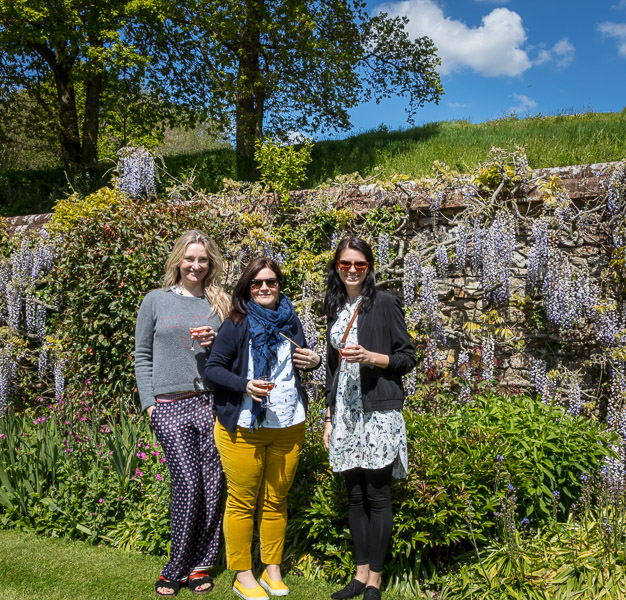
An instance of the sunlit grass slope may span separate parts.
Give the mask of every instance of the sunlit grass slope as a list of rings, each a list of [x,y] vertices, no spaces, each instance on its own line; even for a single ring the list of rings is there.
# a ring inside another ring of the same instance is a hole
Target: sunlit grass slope
[[[398,172],[414,177],[431,175],[433,161],[438,160],[459,171],[468,172],[488,158],[490,149],[495,146],[509,150],[524,147],[531,168],[550,167],[621,160],[626,157],[626,109],[620,113],[592,113],[529,118],[525,119],[510,118],[476,124],[465,121],[441,122],[398,131],[375,130],[341,140],[320,142],[315,145],[307,185],[313,186],[330,178],[357,171],[364,177],[379,173],[384,177]]]

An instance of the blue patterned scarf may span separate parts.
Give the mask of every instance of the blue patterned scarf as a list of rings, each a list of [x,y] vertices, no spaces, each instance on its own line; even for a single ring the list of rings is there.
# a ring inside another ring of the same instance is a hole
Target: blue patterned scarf
[[[288,298],[280,293],[276,310],[265,308],[251,300],[247,304],[248,319],[250,328],[250,336],[254,378],[264,376],[270,376],[277,363],[278,348],[286,339],[278,334],[281,332],[293,339],[297,331],[297,317],[293,306]],[[253,401],[251,432],[256,419],[260,425],[265,418],[265,410],[258,402]]]

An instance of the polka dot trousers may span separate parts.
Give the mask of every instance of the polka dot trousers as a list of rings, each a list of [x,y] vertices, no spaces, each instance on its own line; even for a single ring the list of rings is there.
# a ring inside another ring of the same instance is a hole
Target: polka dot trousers
[[[162,576],[169,580],[184,581],[193,569],[212,566],[216,560],[221,526],[223,478],[221,463],[214,441],[215,414],[212,394],[201,394],[196,396],[163,403],[157,402],[151,416],[151,422],[156,436],[164,451],[170,474],[172,488],[170,510],[171,540],[170,559],[161,572]]]

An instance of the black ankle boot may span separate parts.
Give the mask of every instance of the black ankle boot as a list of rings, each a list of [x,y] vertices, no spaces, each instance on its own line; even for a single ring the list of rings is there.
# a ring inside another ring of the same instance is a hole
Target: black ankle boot
[[[381,600],[382,598],[380,589],[373,586],[367,586],[364,591],[363,600]]]
[[[345,600],[359,596],[363,593],[366,587],[366,584],[357,580],[353,578],[344,588],[330,595],[333,600]]]

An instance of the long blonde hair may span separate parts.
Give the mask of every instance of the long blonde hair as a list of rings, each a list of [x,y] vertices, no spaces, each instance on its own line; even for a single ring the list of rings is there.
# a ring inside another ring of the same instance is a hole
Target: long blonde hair
[[[204,246],[209,262],[208,271],[203,283],[203,290],[205,296],[212,306],[212,311],[218,315],[221,321],[225,320],[230,308],[230,297],[225,293],[220,284],[223,267],[222,258],[215,242],[204,233],[198,230],[189,230],[184,233],[176,240],[166,263],[162,284],[163,289],[170,289],[182,280],[179,267],[183,260],[189,244],[198,243]]]

